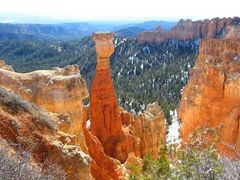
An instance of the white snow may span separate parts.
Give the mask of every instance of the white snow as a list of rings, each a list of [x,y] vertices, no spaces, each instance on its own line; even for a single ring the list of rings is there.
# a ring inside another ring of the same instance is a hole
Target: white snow
[[[116,38],[114,42],[115,48],[117,45],[118,39]]]
[[[117,44],[118,41],[117,40],[113,43],[116,43],[115,46],[116,47],[124,43],[124,42],[128,39],[124,38],[118,43]]]
[[[86,123],[86,128],[89,129],[90,129],[91,125],[91,121],[89,120],[87,120]]]
[[[177,111],[175,109],[174,111],[170,111],[170,114],[172,118],[172,124],[168,127],[167,142],[169,145],[172,144],[178,144],[182,141],[181,140],[179,136],[179,133],[180,123],[178,119]]]
[[[134,60],[134,56],[130,56],[128,59],[128,60],[133,61]]]
[[[140,108],[143,110],[144,110],[146,106],[144,105],[146,104],[142,104],[141,106],[140,104]]]
[[[240,57],[239,56],[235,56],[233,59],[236,61],[240,59]]]
[[[118,78],[120,76],[122,71],[123,71],[123,69],[122,67],[118,74]]]
[[[58,47],[58,52],[61,52],[62,50],[62,48],[60,47]]]
[[[132,106],[133,101],[132,99],[129,103],[129,106]]]
[[[136,67],[134,67],[134,77],[136,74]]]

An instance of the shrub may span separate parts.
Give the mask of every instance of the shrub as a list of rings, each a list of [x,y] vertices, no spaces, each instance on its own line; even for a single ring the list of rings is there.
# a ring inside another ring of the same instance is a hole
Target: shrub
[[[216,149],[216,145],[215,144],[219,142],[219,134],[221,130],[221,126],[212,129],[210,128],[203,129],[197,128],[191,136],[190,134],[188,143],[183,143],[179,149],[172,145],[167,148],[160,151],[159,155],[157,159],[152,158],[148,155],[143,158],[143,166],[138,168],[142,168],[142,175],[137,175],[132,172],[131,177],[135,177],[134,180],[147,180],[170,179],[195,179],[199,180],[204,179],[208,180],[223,179],[240,179],[240,161],[232,161],[225,159],[221,158]]]
[[[15,152],[12,151],[8,145],[4,142],[0,140],[0,179],[7,180],[63,180],[65,179],[65,175],[63,172],[61,168],[53,165],[48,161],[47,161],[42,164],[36,164],[31,161],[31,155],[27,152],[20,149],[19,149]]]
[[[56,127],[52,119],[48,116],[47,112],[37,106],[36,105],[23,100],[18,96],[0,87],[0,103],[4,105],[9,109],[14,112],[11,113],[16,113],[21,110],[22,110],[29,113],[33,115],[34,119],[41,124],[51,129],[56,129]]]

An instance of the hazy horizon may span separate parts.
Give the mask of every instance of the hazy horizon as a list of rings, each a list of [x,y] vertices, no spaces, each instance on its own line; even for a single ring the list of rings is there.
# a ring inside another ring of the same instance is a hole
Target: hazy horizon
[[[0,0],[0,22],[5,23],[42,23],[75,22],[85,22],[89,21],[108,22],[130,22],[154,20],[172,21],[175,22],[181,19],[193,19],[191,20],[210,19],[216,17],[229,17],[240,16],[239,6],[240,4],[237,0],[230,0],[226,3],[222,3],[219,1],[215,1],[203,0],[198,2],[190,0],[181,0],[183,1],[175,0],[162,1],[156,0],[141,1],[131,0],[133,1],[125,0],[118,1],[114,0],[89,0],[85,1],[77,0],[64,0],[60,1],[54,0],[44,0],[40,1],[32,0]]]
[[[0,23],[27,24],[52,24],[71,23],[101,23],[105,24],[104,23],[108,24],[109,23],[123,24],[136,23],[140,23],[150,21],[157,21],[176,22],[183,18],[175,19],[171,19],[153,18],[139,18],[133,19],[135,18],[119,19],[73,19],[69,18],[69,19],[56,18],[44,16],[34,16],[22,15],[18,15],[10,14],[12,15],[7,15],[7,19],[6,16],[6,14],[1,14],[1,11],[0,14]]]

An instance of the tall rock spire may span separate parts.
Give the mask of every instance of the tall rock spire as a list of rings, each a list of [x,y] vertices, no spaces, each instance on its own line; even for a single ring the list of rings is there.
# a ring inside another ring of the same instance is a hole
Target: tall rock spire
[[[113,158],[115,150],[116,145],[120,142],[123,134],[122,131],[122,125],[121,120],[119,116],[118,105],[113,83],[110,70],[110,57],[114,51],[114,43],[113,45],[114,33],[94,33],[92,37],[95,42],[97,57],[97,61],[96,72],[92,82],[90,96],[90,113],[91,129],[91,133],[97,137],[102,144],[106,153]]]
[[[84,132],[89,153],[92,159],[92,163],[91,167],[92,173],[95,179],[103,180],[110,179],[120,179],[125,176],[127,172],[125,168],[122,164],[126,162],[128,158],[141,157],[147,154],[150,154],[156,157],[158,153],[158,149],[161,147],[160,142],[165,141],[165,128],[163,112],[157,104],[148,105],[146,111],[137,116],[133,116],[121,108],[118,107],[117,98],[115,92],[110,69],[110,57],[114,51],[114,46],[113,41],[114,37],[114,33],[94,33],[92,37],[95,42],[97,57],[97,63],[95,75],[92,82],[90,93],[90,113],[88,113],[88,108],[86,108],[84,121],[82,126]],[[87,119],[90,119],[91,125],[87,125]]]

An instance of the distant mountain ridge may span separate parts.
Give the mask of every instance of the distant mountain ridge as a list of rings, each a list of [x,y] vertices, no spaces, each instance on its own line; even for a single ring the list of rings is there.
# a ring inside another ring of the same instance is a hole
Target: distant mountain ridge
[[[155,29],[156,27],[160,25],[167,29],[175,25],[175,22],[159,21],[145,21],[147,22],[135,23],[118,23],[118,24],[111,22],[112,23],[102,22],[85,22],[73,23],[51,24],[20,24],[0,23],[0,40],[50,40],[54,39],[65,40],[80,39],[83,37],[88,36],[97,31],[110,31],[115,32],[120,35],[127,36],[135,36],[144,31],[149,30]]]
[[[81,38],[85,36],[90,34],[90,32],[95,30],[93,26],[92,28],[89,24],[85,23],[67,24],[9,24],[1,23],[0,26],[0,40],[23,39],[36,39],[40,40],[55,39],[68,39]]]
[[[120,29],[121,30],[116,31],[117,36],[118,35],[125,36],[136,36],[141,33],[145,31],[153,30],[160,26],[163,28],[163,31],[168,31],[177,24],[175,23],[177,22],[160,21],[147,21],[137,24],[132,24],[128,25],[128,27]]]

